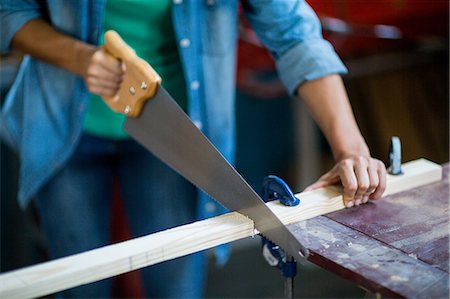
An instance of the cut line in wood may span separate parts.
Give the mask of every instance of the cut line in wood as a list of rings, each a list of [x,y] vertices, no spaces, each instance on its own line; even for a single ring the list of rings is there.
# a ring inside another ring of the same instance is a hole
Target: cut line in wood
[[[177,227],[138,238],[36,265],[13,271],[0,275],[0,298],[35,298],[121,274],[234,241],[253,236],[258,233],[250,219],[236,212],[232,212],[220,216]],[[345,208],[342,200],[341,187],[332,186],[316,190],[297,194],[301,201],[298,206],[292,207],[284,206],[278,202],[272,202],[266,203],[285,225],[295,223]],[[419,159],[402,165],[404,174],[399,176],[388,175],[385,196],[439,181],[442,177],[442,167],[425,159]]]

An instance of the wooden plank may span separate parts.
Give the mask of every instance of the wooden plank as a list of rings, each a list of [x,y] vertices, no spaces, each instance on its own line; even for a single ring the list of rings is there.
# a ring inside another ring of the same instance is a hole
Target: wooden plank
[[[379,293],[389,298],[394,297],[419,298],[449,298],[449,274],[399,250],[383,243],[364,234],[334,221],[324,216],[320,216],[288,226],[295,234],[304,240],[303,244],[311,250],[310,261],[353,282],[374,293]]]
[[[288,224],[297,222],[336,211],[344,209],[341,193],[342,191],[340,187],[331,186],[326,188],[320,189],[314,191],[297,194],[301,200],[301,205],[294,207],[288,207],[284,206],[280,203],[276,202],[268,204],[271,209],[282,219],[283,223]],[[442,167],[429,161],[423,159],[419,159],[402,165],[404,174],[399,176],[394,176],[388,175],[387,180],[387,187],[383,197],[435,182],[441,181],[442,175]]]
[[[228,214],[178,227],[139,238],[33,266],[0,275],[0,297],[9,298],[28,298],[37,297],[96,281],[123,273],[230,242],[257,234],[252,221],[238,213],[234,212]],[[285,207],[275,201],[267,204],[285,224],[297,222],[344,208],[340,187],[328,187],[323,189],[297,194],[301,199],[301,204],[296,207]],[[403,164],[404,174],[396,177],[388,176],[386,195],[391,194],[427,184],[440,180],[442,175],[441,166],[422,159]]]

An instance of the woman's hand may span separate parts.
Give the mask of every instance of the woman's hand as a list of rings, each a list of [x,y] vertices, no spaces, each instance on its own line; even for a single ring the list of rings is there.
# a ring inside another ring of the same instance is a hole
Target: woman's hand
[[[101,96],[108,97],[114,96],[117,92],[123,77],[125,69],[122,63],[107,53],[102,47],[98,47],[91,45],[59,32],[43,19],[33,19],[25,24],[14,36],[11,43],[12,48],[19,50],[24,53],[29,54],[35,58],[46,62],[69,71],[83,78],[90,92]]]
[[[317,181],[305,189],[305,191],[309,191],[341,182],[344,190],[343,196],[345,206],[348,207],[357,206],[363,203],[367,203],[369,199],[371,200],[375,200],[381,197],[386,187],[386,169],[383,163],[379,160],[367,156],[357,155],[353,155],[338,161],[332,169],[326,173]]]
[[[371,157],[369,149],[360,132],[353,114],[342,80],[338,75],[332,75],[303,83],[298,89],[298,93],[303,100],[324,133],[331,147],[336,163],[334,167],[313,184],[305,190],[310,190],[341,182],[344,189],[343,197],[345,206],[350,207],[364,203],[371,199],[378,199],[383,193],[386,187],[386,170],[384,164],[380,161]]]
[[[112,97],[116,95],[124,76],[125,68],[124,64],[106,52],[103,47],[99,47],[92,55],[89,60],[85,71],[83,77],[89,91],[94,94],[104,97]]]

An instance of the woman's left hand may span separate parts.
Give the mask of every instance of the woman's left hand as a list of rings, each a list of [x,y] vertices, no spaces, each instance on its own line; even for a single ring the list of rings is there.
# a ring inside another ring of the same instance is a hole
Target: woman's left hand
[[[309,191],[341,182],[344,190],[343,196],[345,206],[349,208],[355,205],[357,206],[361,204],[366,203],[370,200],[375,200],[381,197],[386,187],[386,168],[382,162],[369,156],[358,155],[354,155],[345,158],[337,162],[333,168],[322,176],[318,181],[307,187],[304,191]]]

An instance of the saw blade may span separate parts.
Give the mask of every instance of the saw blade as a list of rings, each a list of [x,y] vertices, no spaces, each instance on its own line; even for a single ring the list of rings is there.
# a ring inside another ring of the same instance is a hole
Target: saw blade
[[[267,206],[260,197],[196,126],[165,90],[160,86],[155,96],[146,103],[140,116],[136,118],[127,118],[124,127],[127,132],[152,153],[196,186],[230,210],[239,212],[252,220],[257,230],[264,236],[280,246],[296,259],[307,257],[308,251],[291,232]]]

